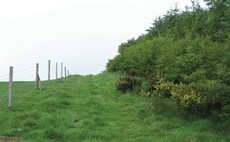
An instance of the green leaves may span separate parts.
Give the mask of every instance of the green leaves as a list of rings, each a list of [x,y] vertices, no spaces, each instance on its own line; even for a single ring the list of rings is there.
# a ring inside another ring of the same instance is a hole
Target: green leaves
[[[198,113],[211,113],[217,110],[221,115],[223,112],[225,117],[228,112],[228,108],[230,101],[230,45],[230,17],[230,0],[206,0],[207,4],[210,5],[209,9],[202,9],[198,4],[194,4],[193,11],[186,10],[188,11],[171,10],[165,15],[156,19],[153,24],[153,26],[148,29],[146,34],[139,37],[139,38],[129,40],[119,46],[119,55],[112,60],[111,59],[107,65],[107,69],[110,71],[122,71],[129,72],[130,69],[135,69],[137,75],[144,77],[148,80],[150,74],[153,81],[147,82],[151,84],[149,88],[157,83],[172,82],[174,87],[180,84],[184,84],[179,86],[182,90],[174,92],[174,96],[179,96],[178,99],[183,105],[189,108],[196,107],[198,108],[199,104],[195,102],[200,99],[202,99],[203,109],[198,109],[195,111],[201,111]],[[195,93],[188,89],[190,86],[198,92]],[[172,90],[168,91],[168,96],[172,95]]]

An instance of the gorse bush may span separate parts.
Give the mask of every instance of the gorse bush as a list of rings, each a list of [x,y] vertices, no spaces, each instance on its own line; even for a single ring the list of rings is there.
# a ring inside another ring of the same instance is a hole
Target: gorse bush
[[[129,72],[130,75],[132,76],[136,76],[137,74],[137,70],[133,68],[131,68]]]
[[[229,96],[227,95],[230,90],[229,86],[224,86],[216,81],[207,81],[205,82],[199,83],[183,84],[185,83],[176,84],[169,82],[158,84],[153,87],[156,89],[153,96],[161,97],[165,98],[164,97],[168,98],[170,97],[175,100],[182,110],[185,110],[195,114],[201,115],[205,115],[209,114],[214,113],[223,118],[225,118],[229,117],[229,115],[230,109],[229,111],[230,105]]]
[[[172,89],[171,91],[173,99],[175,99],[178,103],[179,101],[179,105],[184,107],[185,108],[192,108],[196,110],[194,111],[198,111],[197,109],[202,106],[203,106],[205,102],[203,97],[193,88],[188,85],[180,83],[181,84],[175,84]]]
[[[163,83],[155,85],[154,84],[154,88],[157,90],[155,90],[154,95],[157,95],[159,97],[167,97],[168,98],[172,96],[172,92],[171,94],[172,88],[174,84],[170,82],[165,82],[167,83]]]
[[[124,93],[128,91],[132,91],[138,88],[139,86],[140,88],[140,81],[134,77],[127,76],[123,76],[125,77],[122,77],[118,80],[116,84],[117,90],[119,90],[123,92]]]
[[[177,9],[172,10],[162,17],[157,18],[154,22],[152,27],[149,28],[146,33],[135,39],[128,40],[126,43],[122,43],[119,47],[119,54],[107,64],[107,70],[113,72],[117,71],[128,72],[133,69],[132,74],[146,79],[142,88],[148,88],[144,92],[154,92],[155,96],[157,95],[163,98],[172,98],[177,101],[178,106],[192,113],[193,112],[199,115],[210,114],[216,114],[222,118],[230,115],[229,111],[230,101],[230,37],[230,28],[229,21],[230,9],[228,1],[206,1],[210,4],[208,9],[202,9],[199,4],[195,4],[192,11],[181,11]],[[120,80],[120,84],[127,84],[123,86],[131,86],[131,87],[120,87],[120,90],[132,90],[131,81],[124,81]]]
[[[204,107],[206,102],[205,101],[204,99],[195,89],[188,85],[182,83],[178,84],[175,84],[171,82],[165,82],[167,83],[163,83],[156,85],[155,84],[156,91],[155,89],[154,95],[156,95],[159,97],[170,97],[175,100],[182,110],[188,110],[193,113],[197,114],[201,113],[200,110]]]

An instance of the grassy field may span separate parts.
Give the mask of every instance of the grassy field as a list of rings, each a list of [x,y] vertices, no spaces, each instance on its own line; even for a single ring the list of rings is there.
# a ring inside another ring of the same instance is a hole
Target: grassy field
[[[180,116],[173,103],[159,100],[142,97],[131,93],[123,94],[116,91],[115,84],[120,75],[112,73],[103,73],[95,76],[91,75],[85,76],[72,76],[67,78],[54,81],[42,83],[42,90],[34,90],[34,82],[17,82],[13,84],[14,88],[13,93],[13,106],[12,111],[8,111],[7,104],[7,83],[0,83],[0,141],[5,142],[9,141],[22,142],[54,142],[58,141],[63,142],[149,142],[230,142],[229,122],[214,122],[208,119],[197,118],[193,118],[189,116]]]

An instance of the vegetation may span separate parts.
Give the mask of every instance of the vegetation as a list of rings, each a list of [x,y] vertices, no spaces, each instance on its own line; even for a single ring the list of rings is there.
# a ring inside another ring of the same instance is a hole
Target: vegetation
[[[127,76],[123,76],[125,77],[122,77],[118,80],[116,85],[117,89],[118,90],[123,91],[121,92],[126,93],[128,91],[132,91],[136,89],[140,86],[140,81],[137,79],[133,77]]]
[[[53,142],[57,141],[70,142],[76,141],[81,142],[116,142],[165,141],[176,141],[199,142],[207,141],[212,142],[220,141],[225,142],[230,141],[229,130],[229,122],[215,122],[210,119],[196,118],[192,115],[181,116],[174,102],[169,100],[164,100],[156,98],[152,101],[147,97],[142,97],[130,92],[123,94],[116,90],[116,82],[122,75],[118,73],[108,73],[107,72],[94,76],[90,75],[86,76],[72,76],[67,78],[49,82],[42,82],[43,90],[34,90],[34,82],[15,82],[13,85],[13,106],[12,111],[8,111],[7,106],[7,96],[5,92],[7,87],[7,83],[0,83],[0,96],[1,100],[0,107],[0,141],[31,142]]]
[[[74,141],[85,142],[110,142],[171,141],[200,142],[206,141],[213,142],[219,141],[224,142],[230,142],[230,69],[230,17],[230,4],[229,0],[205,0],[209,8],[204,10],[195,1],[191,10],[181,11],[177,9],[172,10],[162,17],[157,18],[147,32],[136,39],[131,39],[119,46],[119,54],[106,65],[108,71],[95,76],[91,75],[85,76],[80,76],[76,75],[49,82],[43,82],[42,86],[42,90],[34,90],[34,82],[13,82],[13,106],[12,110],[8,110],[7,105],[7,83],[0,82],[0,141],[31,142],[49,142],[62,141],[70,142]],[[125,72],[127,76],[122,76],[119,72]]]
[[[184,11],[176,9],[171,10],[165,15],[156,19],[153,24],[153,26],[148,29],[146,34],[142,35],[136,39],[131,39],[119,46],[119,54],[107,64],[107,70],[111,72],[119,71],[128,73],[130,69],[134,69],[139,77],[143,77],[146,81],[148,85],[148,88],[144,87],[140,93],[143,94],[152,94],[149,96],[161,96],[161,98],[170,98],[176,102],[181,110],[196,114],[200,116],[205,116],[214,115],[226,121],[230,118],[230,61],[230,4],[230,0],[206,0],[206,2],[209,7],[208,9],[201,8],[198,3],[193,2],[192,10],[188,9]]]

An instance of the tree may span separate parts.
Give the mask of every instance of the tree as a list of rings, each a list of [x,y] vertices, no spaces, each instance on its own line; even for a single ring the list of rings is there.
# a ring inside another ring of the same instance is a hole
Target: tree
[[[205,0],[206,4],[210,7],[208,21],[209,25],[210,25],[209,29],[209,33],[211,36],[212,41],[219,42],[226,42],[227,38],[228,38],[228,34],[230,31],[230,17],[229,19],[230,11],[230,1],[228,0]]]

